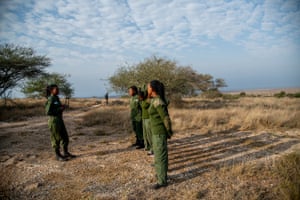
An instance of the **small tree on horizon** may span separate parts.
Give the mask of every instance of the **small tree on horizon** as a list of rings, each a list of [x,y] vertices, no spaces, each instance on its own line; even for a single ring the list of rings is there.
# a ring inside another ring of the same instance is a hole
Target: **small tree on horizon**
[[[53,84],[57,84],[58,85],[60,90],[60,94],[61,94],[67,99],[71,98],[74,93],[74,89],[72,88],[71,83],[68,82],[67,77],[69,77],[69,75],[64,75],[56,73],[51,73],[49,74],[43,74],[41,75],[37,78],[28,80],[24,85],[22,89],[22,91],[27,97],[36,98],[45,97],[45,93],[47,85]]]
[[[219,90],[219,88],[227,87],[227,85],[224,79],[218,78],[214,80],[212,89]]]
[[[37,55],[33,49],[14,45],[12,44],[0,44],[0,97],[5,98],[9,92],[11,90],[20,85],[24,80],[29,79],[35,78],[40,75],[45,73],[45,68],[51,64],[50,59],[45,56]]]

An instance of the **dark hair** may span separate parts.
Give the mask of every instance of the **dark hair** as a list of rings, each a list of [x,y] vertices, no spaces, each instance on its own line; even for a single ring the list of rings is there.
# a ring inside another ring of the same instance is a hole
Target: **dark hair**
[[[165,96],[165,89],[164,84],[157,80],[152,80],[150,83],[150,85],[153,91],[154,91],[158,94],[165,104],[167,104],[167,102]]]
[[[140,90],[138,92],[138,96],[142,98],[144,101],[146,97],[145,95],[145,92]]]
[[[135,95],[136,93],[137,95],[138,91],[137,87],[133,85],[134,86],[129,87],[130,90],[131,88],[134,92]]]
[[[57,88],[59,87],[55,84],[50,84],[52,85],[48,85],[46,89],[46,98],[48,98],[51,94],[51,90],[52,92],[53,88]]]

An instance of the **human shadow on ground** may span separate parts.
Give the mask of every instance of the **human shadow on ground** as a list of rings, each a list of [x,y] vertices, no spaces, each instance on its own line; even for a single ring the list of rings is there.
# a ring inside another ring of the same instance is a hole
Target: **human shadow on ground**
[[[231,166],[274,155],[284,151],[288,149],[292,146],[300,143],[300,140],[292,138],[290,139],[280,136],[276,136],[270,133],[261,133],[255,134],[251,132],[234,132],[230,133],[210,133],[199,135],[193,135],[189,137],[169,141],[169,173],[170,183],[179,183],[199,176],[205,172],[220,168],[222,167]]]

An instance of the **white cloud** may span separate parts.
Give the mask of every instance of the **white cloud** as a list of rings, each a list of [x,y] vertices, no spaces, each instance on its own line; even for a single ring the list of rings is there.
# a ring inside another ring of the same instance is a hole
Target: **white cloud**
[[[182,47],[194,44],[196,38],[201,38],[205,37],[212,41],[216,38],[221,38],[230,42],[246,44],[248,39],[256,39],[255,35],[257,31],[279,33],[277,25],[278,21],[283,20],[285,22],[289,20],[288,16],[292,15],[294,19],[299,20],[299,14],[292,13],[288,15],[284,12],[293,10],[294,3],[268,1],[263,5],[238,1],[233,1],[228,3],[219,1],[209,1],[205,3],[197,1],[157,1],[152,2],[138,1],[129,1],[124,3],[116,1],[91,1],[87,2],[79,1],[68,1],[60,0],[55,2],[49,1],[34,1],[33,9],[25,15],[24,24],[18,22],[14,27],[19,33],[21,26],[28,37],[35,37],[52,43],[74,45],[84,48],[92,48],[120,52],[121,50],[125,51],[133,47],[137,49],[144,50],[147,48],[167,48]],[[3,18],[11,18],[12,22],[16,20],[16,16],[11,13],[12,17],[6,16]],[[262,38],[266,39],[270,33],[262,33]],[[248,35],[249,37],[241,38],[241,35]],[[197,40],[197,44],[201,44],[201,40]],[[253,41],[258,43],[261,41]]]
[[[156,53],[172,57],[177,57],[187,49],[195,48],[216,49],[216,41],[223,40],[233,45],[237,45],[250,52],[260,53],[285,52],[290,45],[294,49],[300,49],[300,26],[300,1],[288,0],[274,0],[258,2],[233,0],[229,1],[208,1],[186,0],[146,1],[126,0],[122,1],[108,0],[91,0],[87,1],[75,0],[40,1],[36,0],[29,1],[26,5],[18,0],[4,1],[0,2],[0,40],[30,46],[41,52],[49,55],[60,63],[65,62],[74,66],[81,67],[77,63],[91,62],[98,63],[117,63],[126,60],[135,60]]]

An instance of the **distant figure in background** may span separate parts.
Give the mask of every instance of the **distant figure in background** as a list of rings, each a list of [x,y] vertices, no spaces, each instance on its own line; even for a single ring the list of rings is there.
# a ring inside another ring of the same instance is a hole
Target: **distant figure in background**
[[[165,89],[163,84],[160,81],[154,80],[148,84],[148,96],[152,98],[150,106],[148,110],[150,118],[150,122],[152,135],[152,139],[154,154],[156,176],[158,182],[154,185],[153,189],[159,189],[167,186],[168,157],[167,138],[171,138],[172,134],[173,134],[171,126],[171,122],[168,111],[167,107],[168,103],[165,97]]]
[[[108,105],[109,95],[107,91],[105,95],[106,105]]]
[[[131,96],[130,103],[131,114],[130,115],[133,129],[136,135],[136,141],[134,145],[133,143],[133,146],[137,146],[137,150],[138,149],[144,148],[143,134],[142,119],[142,113],[139,99],[138,98],[138,90],[136,86],[131,86],[128,91],[130,96]]]
[[[142,109],[143,134],[144,140],[145,150],[148,151],[148,155],[153,155],[152,141],[152,137],[150,124],[150,120],[149,116],[148,109],[150,106],[150,98],[147,97],[147,91],[143,92],[144,91],[139,91],[138,95],[139,95],[140,104]]]
[[[65,110],[65,106],[61,104],[60,100],[58,96],[59,92],[59,89],[57,85],[53,84],[49,86],[48,85],[46,92],[47,101],[45,107],[46,114],[49,116],[48,125],[51,132],[51,143],[56,155],[56,159],[59,161],[65,161],[69,158],[74,158],[75,156],[69,153],[68,150],[69,139],[68,135],[63,119],[63,111]],[[60,145],[62,145],[64,154],[62,155],[60,151]]]
[[[69,95],[68,97],[67,95],[65,98],[64,106],[65,104],[66,108],[70,108],[69,107],[70,103],[69,105],[70,99]]]

